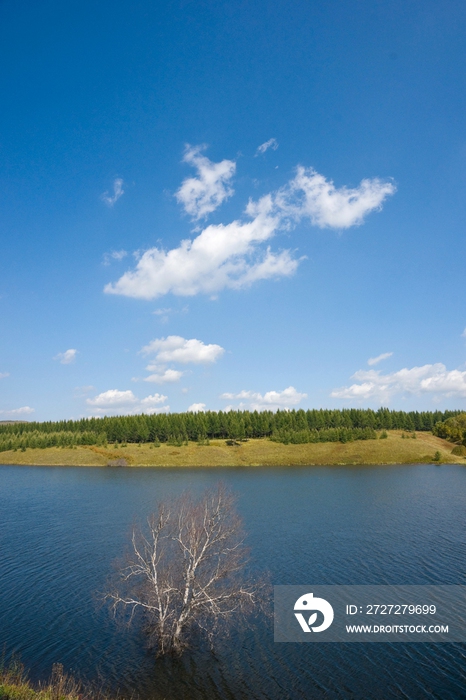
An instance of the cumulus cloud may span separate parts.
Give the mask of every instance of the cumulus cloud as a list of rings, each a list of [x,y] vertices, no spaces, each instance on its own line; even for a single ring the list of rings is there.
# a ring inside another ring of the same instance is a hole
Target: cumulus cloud
[[[142,299],[152,299],[171,293],[180,296],[192,296],[200,293],[214,295],[223,289],[244,289],[259,280],[274,279],[294,275],[300,261],[290,250],[272,251],[267,242],[281,230],[289,231],[301,221],[308,219],[316,227],[341,229],[361,224],[369,212],[380,210],[384,200],[396,190],[394,183],[376,178],[363,180],[357,188],[336,188],[333,182],[311,168],[307,169],[299,166],[295,176],[286,186],[255,201],[249,201],[242,218],[226,224],[209,225],[193,239],[182,240],[179,246],[168,251],[154,247],[138,255],[135,268],[126,272],[114,283],[106,284],[104,292]],[[186,183],[199,180],[194,178],[184,182],[178,193],[192,209],[193,217],[200,211],[195,194],[197,190],[194,185],[188,187]],[[190,157],[205,159],[196,151],[194,157],[190,151]]]
[[[183,364],[207,364],[215,362],[224,354],[225,350],[220,346],[216,344],[206,344],[202,341],[195,339],[186,339],[180,336],[171,335],[166,338],[155,339],[141,349],[141,354],[146,355],[155,354],[155,361],[161,363],[168,363],[173,362]]]
[[[194,147],[187,145],[183,160],[197,169],[198,176],[185,179],[175,195],[178,201],[195,221],[205,217],[216,209],[233,194],[234,190],[229,182],[235,173],[236,165],[234,161],[226,160],[216,163],[209,160],[202,152],[207,146],[198,146]]]
[[[10,418],[8,417],[14,418],[18,416],[32,414],[36,410],[28,406],[24,406],[16,409],[6,410],[0,410],[0,415],[5,416],[3,417]]]
[[[293,258],[289,249],[275,254],[269,248],[265,250],[260,246],[275,234],[280,224],[280,217],[274,214],[274,204],[271,196],[265,196],[256,203],[250,202],[245,212],[252,220],[245,222],[236,220],[226,225],[210,225],[192,240],[183,240],[179,247],[166,251],[155,247],[148,250],[140,257],[134,270],[128,271],[114,284],[107,284],[104,291],[113,294],[119,294],[135,298],[151,299],[170,293],[181,296],[193,296],[200,293],[213,294],[225,288],[239,289],[250,286],[256,280],[290,276],[296,271],[299,261]]]
[[[60,363],[65,365],[73,363],[75,361],[78,351],[75,349],[69,349],[62,353],[59,353],[52,359],[60,361]]]
[[[296,220],[300,220],[305,217],[309,217],[313,225],[323,228],[332,228],[343,229],[362,224],[365,218],[370,212],[380,210],[385,199],[396,192],[396,188],[393,182],[380,180],[379,178],[363,179],[358,187],[354,188],[341,187],[337,189],[332,180],[327,179],[312,168],[306,168],[298,166],[295,178],[277,193],[277,203],[283,210]]]
[[[387,359],[393,355],[393,352],[389,352],[387,353],[383,353],[373,358],[368,358],[370,359],[366,362],[369,366],[373,366],[386,359]]]
[[[285,409],[294,407],[307,397],[307,394],[298,392],[292,385],[282,391],[268,391],[263,395],[259,393],[244,390],[236,394],[230,393],[223,393],[220,398],[230,400],[241,400],[235,408],[242,409],[249,409],[255,411]],[[233,406],[228,406],[226,410],[234,408]]]
[[[204,403],[193,403],[187,408],[188,412],[204,412],[206,408],[206,404]]]
[[[110,265],[112,261],[120,261],[128,255],[127,251],[123,250],[113,251],[104,254],[103,259],[103,264],[106,266]]]
[[[173,383],[178,382],[181,378],[183,376],[184,372],[172,369],[162,369],[150,375],[143,380],[149,382],[160,384]],[[152,370],[152,365],[150,365],[146,368],[150,371]]]
[[[448,370],[443,363],[427,364],[421,367],[405,368],[393,373],[381,374],[381,370],[360,370],[351,377],[356,380],[354,384],[336,389],[330,395],[334,398],[347,399],[376,400],[382,402],[387,402],[395,395],[421,395],[429,394],[441,398],[466,398],[466,371],[454,370]]]
[[[267,141],[259,146],[256,151],[255,156],[256,157],[259,155],[264,154],[268,149],[277,150],[279,144],[275,138],[272,138]]]
[[[103,392],[91,399],[87,399],[88,405],[100,407],[114,407],[127,406],[136,403],[138,400],[131,390],[121,391],[114,389]]]
[[[102,200],[108,207],[113,207],[116,202],[124,193],[123,186],[123,179],[119,178],[115,178],[113,185],[113,193],[112,195],[107,191],[100,196]]]
[[[146,397],[142,399],[137,398],[131,390],[122,391],[113,389],[101,393],[94,397],[86,400],[87,405],[91,407],[94,414],[99,415],[107,415],[111,413],[125,413],[134,414],[143,413],[150,414],[169,411],[169,406],[161,406],[168,397],[157,393]]]
[[[10,373],[6,372],[2,373],[0,373],[0,379],[6,378],[6,377],[10,376]]]
[[[140,404],[143,410],[141,411],[144,413],[153,414],[151,413],[168,412],[170,407],[166,406],[160,408],[155,408],[155,406],[158,406],[166,401],[167,396],[162,395],[155,393],[157,394],[147,396],[140,401]]]

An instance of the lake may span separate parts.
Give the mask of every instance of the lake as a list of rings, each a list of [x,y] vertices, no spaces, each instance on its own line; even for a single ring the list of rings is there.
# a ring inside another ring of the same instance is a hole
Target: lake
[[[345,699],[436,698],[443,700],[466,698],[466,646],[461,644],[279,644],[273,642],[273,621],[267,621],[222,642],[215,656],[205,649],[189,652],[180,660],[153,658],[138,627],[122,628],[96,602],[98,592],[104,590],[114,559],[123,554],[133,523],[143,522],[161,499],[178,495],[188,489],[198,494],[221,480],[237,494],[255,568],[270,571],[273,584],[466,584],[466,468],[456,465],[415,465],[411,466],[207,469],[0,467],[0,642],[7,656],[17,652],[34,680],[47,678],[55,661],[77,675],[121,690],[125,695],[135,691],[142,700],[298,699]]]

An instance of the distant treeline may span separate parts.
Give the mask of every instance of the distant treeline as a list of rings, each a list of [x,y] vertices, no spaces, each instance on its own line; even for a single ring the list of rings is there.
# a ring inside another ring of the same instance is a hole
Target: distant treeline
[[[105,433],[96,433],[91,431],[75,432],[71,431],[51,432],[42,432],[36,429],[32,431],[25,431],[21,433],[16,432],[3,434],[0,433],[0,452],[19,449],[24,450],[28,448],[39,448],[44,449],[50,447],[72,447],[80,445],[96,445],[107,446],[107,439]]]
[[[375,438],[375,430],[396,429],[408,431],[432,431],[436,424],[458,415],[461,411],[405,412],[382,408],[376,411],[369,409],[316,410],[266,411],[256,412],[244,411],[181,413],[93,418],[84,418],[76,421],[32,422],[0,425],[0,450],[26,447],[71,446],[82,444],[97,444],[116,443],[204,441],[210,439],[227,439],[268,438],[282,442],[298,442],[343,441]],[[12,447],[3,447],[11,442]]]

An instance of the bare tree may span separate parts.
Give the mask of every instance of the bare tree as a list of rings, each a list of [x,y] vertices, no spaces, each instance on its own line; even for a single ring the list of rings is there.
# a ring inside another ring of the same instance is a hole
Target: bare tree
[[[105,596],[114,612],[122,608],[128,613],[130,622],[138,611],[143,613],[152,646],[156,647],[158,655],[169,653],[180,654],[188,645],[190,635],[196,628],[204,632],[211,641],[220,627],[227,632],[228,625],[224,625],[260,607],[265,589],[265,583],[253,579],[245,573],[248,557],[241,520],[236,510],[234,496],[220,485],[217,489],[207,491],[199,501],[186,494],[171,503],[160,503],[157,513],[147,519],[147,532],[133,530],[131,551],[124,565],[119,571],[115,585]]]

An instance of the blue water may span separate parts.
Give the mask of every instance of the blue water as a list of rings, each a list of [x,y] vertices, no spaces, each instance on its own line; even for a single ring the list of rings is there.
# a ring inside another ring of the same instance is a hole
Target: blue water
[[[34,467],[0,466],[0,643],[8,656],[17,652],[35,680],[47,678],[55,661],[77,675],[129,694],[134,691],[144,700],[282,699],[287,698],[345,699],[436,698],[443,700],[466,698],[466,645],[457,644],[275,644],[272,620],[238,632],[221,643],[215,655],[205,648],[189,651],[181,660],[155,659],[145,646],[145,638],[137,626],[129,629],[117,625],[106,609],[98,606],[98,592],[104,590],[114,560],[124,552],[133,524],[144,520],[159,500],[190,490],[198,493],[222,480],[238,495],[238,507],[245,524],[255,568],[269,571],[274,584],[466,584],[466,469],[461,466],[416,465],[412,466],[233,469],[137,469]]]

